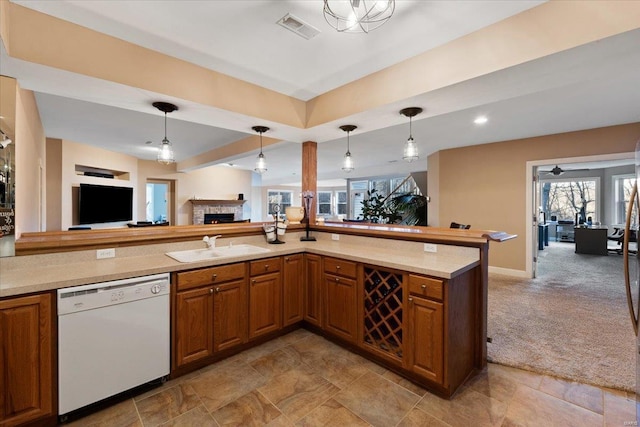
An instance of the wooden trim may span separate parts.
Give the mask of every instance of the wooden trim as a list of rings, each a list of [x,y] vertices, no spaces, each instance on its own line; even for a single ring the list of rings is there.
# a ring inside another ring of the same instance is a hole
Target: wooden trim
[[[316,220],[317,192],[317,142],[308,141],[302,143],[302,192],[309,191],[313,192],[316,196],[312,201],[310,208],[309,217],[310,224],[315,224]]]
[[[205,235],[219,234],[225,237],[243,237],[263,234],[263,223],[244,223],[240,224],[216,224],[177,226],[101,229],[69,231],[39,232],[24,232],[15,244],[16,255],[30,255],[116,247],[125,247],[149,244],[172,243],[197,239]],[[305,228],[301,225],[289,225],[288,231],[300,231]]]
[[[194,205],[211,205],[232,206],[236,206],[244,204],[247,200],[226,200],[204,199],[188,199]]]
[[[117,247],[125,247],[149,244],[170,243],[193,240],[209,234],[219,234],[225,237],[243,237],[263,234],[262,223],[231,223],[229,224],[217,224],[105,229],[41,232],[26,232],[15,242],[16,255],[29,255]],[[343,234],[399,240],[435,243],[482,248],[488,245],[488,240],[493,240],[491,236],[501,236],[498,242],[518,237],[507,233],[491,231],[393,225],[332,223],[323,225],[311,225],[311,230],[321,232]],[[289,224],[288,231],[304,231],[304,224]]]

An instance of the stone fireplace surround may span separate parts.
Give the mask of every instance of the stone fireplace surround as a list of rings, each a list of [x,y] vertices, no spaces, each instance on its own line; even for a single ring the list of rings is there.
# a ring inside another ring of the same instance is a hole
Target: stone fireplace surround
[[[190,199],[193,209],[192,220],[192,224],[196,225],[200,225],[204,224],[205,214],[233,213],[235,222],[243,219],[243,209],[242,205],[247,201],[243,200],[225,200],[203,199]]]

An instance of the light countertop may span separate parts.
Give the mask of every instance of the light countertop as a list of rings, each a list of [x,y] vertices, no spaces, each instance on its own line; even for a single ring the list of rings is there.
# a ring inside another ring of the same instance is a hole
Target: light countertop
[[[299,237],[303,233],[287,233],[283,245],[268,245],[262,236],[233,239],[218,239],[218,246],[226,246],[231,240],[235,244],[245,243],[270,249],[270,253],[264,253],[214,259],[200,262],[182,263],[177,261],[164,254],[171,251],[202,248],[204,244],[200,241],[138,246],[127,248],[116,248],[116,258],[95,260],[95,250],[80,251],[54,254],[21,256],[10,258],[0,258],[0,297],[4,297],[51,290],[67,287],[159,273],[181,271],[269,257],[287,255],[306,252],[326,256],[332,256],[357,262],[449,279],[479,265],[480,261],[479,250],[474,248],[437,244],[437,253],[425,252],[422,243],[401,241],[357,236],[341,236],[339,241],[333,241],[328,233],[315,233],[318,242],[300,242]]]

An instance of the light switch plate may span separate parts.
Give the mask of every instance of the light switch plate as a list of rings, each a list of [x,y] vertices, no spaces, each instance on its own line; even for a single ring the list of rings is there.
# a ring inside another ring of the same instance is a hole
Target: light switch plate
[[[339,234],[331,234],[331,236],[332,240],[336,241],[340,240],[340,238]]]

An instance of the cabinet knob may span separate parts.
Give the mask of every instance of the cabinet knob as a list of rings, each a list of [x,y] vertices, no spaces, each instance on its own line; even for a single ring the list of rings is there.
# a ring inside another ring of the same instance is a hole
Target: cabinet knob
[[[337,265],[336,268],[336,270],[340,270],[341,266],[339,265]]]
[[[337,282],[340,282],[340,278],[335,278],[336,283]]]
[[[410,303],[413,303],[413,298],[410,297],[408,300]]]
[[[215,281],[217,278],[217,274],[213,274],[212,277],[212,281]]]
[[[218,287],[215,288],[215,293],[220,293],[220,288]]]
[[[265,270],[268,270],[269,269],[269,265],[267,263],[265,266]]]
[[[254,284],[256,283],[256,280],[254,279],[252,279],[251,283]]]
[[[425,290],[427,288],[426,284],[422,284],[421,287],[421,289]]]
[[[284,259],[287,261],[285,262],[290,262],[290,258],[288,257]]]
[[[212,289],[209,290],[210,294],[213,294],[214,290]]]

